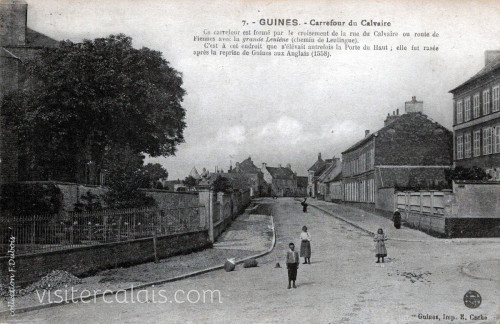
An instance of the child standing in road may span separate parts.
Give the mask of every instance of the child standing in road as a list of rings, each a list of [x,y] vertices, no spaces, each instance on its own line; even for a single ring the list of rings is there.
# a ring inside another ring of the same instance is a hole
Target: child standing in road
[[[384,259],[387,255],[387,251],[385,246],[385,242],[387,239],[384,233],[383,232],[382,228],[379,228],[377,233],[374,238],[374,239],[376,246],[376,255],[377,259],[376,263],[380,263],[380,258],[382,258],[382,263],[384,263]]]
[[[288,289],[292,288],[291,284],[293,283],[293,288],[296,288],[295,281],[296,281],[298,266],[299,268],[299,257],[298,253],[294,250],[295,246],[294,243],[290,243],[289,246],[289,250],[287,251],[286,258],[286,263],[288,271]]]

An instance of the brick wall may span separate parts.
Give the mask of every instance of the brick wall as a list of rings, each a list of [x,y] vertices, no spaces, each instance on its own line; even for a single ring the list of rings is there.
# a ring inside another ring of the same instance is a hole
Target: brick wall
[[[2,29],[2,33],[0,35],[0,44],[3,44],[4,46],[13,45],[24,45],[26,42],[26,31],[27,9],[28,4],[18,3],[0,3],[0,29]]]
[[[20,256],[16,256],[16,285],[25,286],[38,280],[55,269],[67,271],[77,276],[86,276],[101,270],[122,266],[129,266],[154,260],[153,247],[153,237],[118,243],[112,243],[60,251]],[[188,253],[211,246],[207,230],[194,232],[157,237],[157,254],[160,259],[180,254]],[[8,257],[0,257],[0,273],[6,273],[8,264]]]

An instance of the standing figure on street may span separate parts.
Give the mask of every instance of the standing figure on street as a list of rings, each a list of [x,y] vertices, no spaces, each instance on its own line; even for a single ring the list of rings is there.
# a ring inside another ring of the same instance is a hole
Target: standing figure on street
[[[374,238],[374,240],[376,243],[376,255],[377,259],[376,263],[380,263],[380,258],[382,258],[382,263],[384,263],[384,259],[387,255],[387,251],[385,246],[385,242],[387,239],[384,233],[383,232],[382,228],[379,228],[377,233]]]
[[[310,264],[311,250],[311,243],[310,245],[311,237],[306,226],[302,226],[302,232],[300,236],[301,241],[300,252],[300,257],[304,257],[304,264]]]
[[[294,250],[295,246],[294,243],[290,243],[289,246],[289,250],[287,251],[286,258],[286,263],[288,271],[288,288],[289,290],[292,286],[292,282],[293,284],[293,288],[296,288],[295,281],[296,281],[298,266],[299,268],[299,257],[298,253]]]
[[[393,215],[394,228],[399,229],[401,228],[401,215],[398,209],[396,209]]]
[[[306,213],[307,211],[308,204],[306,202],[307,198],[306,197],[302,203],[301,201],[301,204],[303,208],[303,212]]]

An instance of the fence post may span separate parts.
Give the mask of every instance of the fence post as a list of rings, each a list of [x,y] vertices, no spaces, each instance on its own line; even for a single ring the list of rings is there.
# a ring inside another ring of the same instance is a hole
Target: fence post
[[[118,242],[122,241],[121,240],[121,227],[122,221],[122,217],[121,214],[118,220]]]
[[[155,261],[153,262],[157,263],[159,262],[157,254],[157,237],[156,230],[155,230],[153,238],[153,243],[154,257]]]

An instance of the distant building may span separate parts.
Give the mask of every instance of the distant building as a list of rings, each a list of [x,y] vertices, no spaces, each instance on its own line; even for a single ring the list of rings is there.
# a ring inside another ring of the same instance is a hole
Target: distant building
[[[297,195],[303,197],[307,196],[308,180],[310,179],[306,176],[297,176]]]
[[[265,163],[263,162],[261,170],[263,174],[264,181],[268,184],[268,194],[274,194],[278,196],[295,196],[299,195],[298,193],[297,176],[291,169],[291,165],[289,163],[285,168],[280,165],[277,167],[270,167]]]
[[[337,177],[342,171],[342,165],[340,159],[335,157],[330,160],[332,161],[326,163],[326,167],[322,173],[318,177],[318,181],[317,181],[319,189],[319,193],[318,198],[329,201],[331,201],[330,193],[330,184],[333,179]]]
[[[423,105],[413,97],[406,107],[407,113],[400,115],[398,110],[389,116],[384,123],[384,127],[373,134],[366,130],[364,138],[350,147],[342,153],[343,167],[342,173],[344,197],[346,202],[361,203],[375,208],[378,197],[378,189],[386,188],[430,187],[446,181],[445,170],[450,169],[452,162],[452,133],[440,124],[429,119],[426,115],[422,114]]]
[[[261,196],[266,190],[262,170],[255,166],[250,156],[248,158],[242,161],[241,163],[237,162],[236,163],[235,167],[231,169],[231,174],[239,174],[244,175],[248,178],[248,182],[251,190],[251,196]]]
[[[7,92],[18,89],[24,72],[23,64],[26,60],[32,58],[39,53],[42,48],[58,46],[58,42],[53,39],[35,31],[27,27],[27,19],[28,5],[21,1],[1,1],[0,7],[0,102]],[[4,183],[18,181],[20,172],[19,167],[18,144],[17,133],[8,127],[0,110],[0,185]]]
[[[344,200],[344,189],[342,179],[342,170],[340,170],[340,172],[332,179],[325,181],[325,183],[328,187],[327,192],[325,196],[325,200],[328,201],[336,202],[340,202]]]
[[[169,180],[161,181],[164,190],[175,191],[187,191],[187,187],[184,184],[182,180],[178,179],[179,180]]]
[[[454,138],[454,166],[471,167],[476,166],[484,169],[491,175],[493,179],[500,180],[500,50],[485,52],[485,67],[465,82],[449,92],[453,94],[453,108],[454,122],[453,126]]]
[[[321,153],[318,153],[318,157],[316,162],[308,169],[308,185],[307,192],[309,196],[315,198],[320,192],[319,188],[318,179],[321,174],[328,166],[327,164],[331,163],[333,161],[327,159],[326,161],[322,159]]]
[[[201,180],[201,177],[196,168],[197,167],[193,167],[189,175],[190,176],[194,178],[194,179],[198,181]]]

